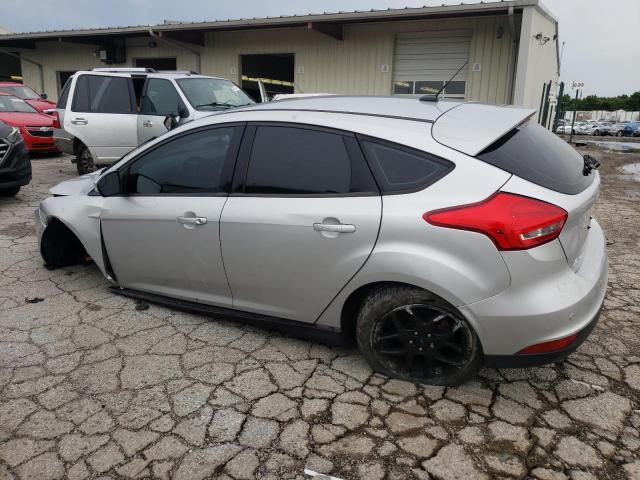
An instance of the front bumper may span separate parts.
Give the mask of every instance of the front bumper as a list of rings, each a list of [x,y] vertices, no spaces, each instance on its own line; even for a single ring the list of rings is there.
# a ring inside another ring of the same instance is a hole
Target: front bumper
[[[58,150],[55,144],[53,137],[40,137],[28,135],[23,135],[27,147],[30,152],[57,152]]]
[[[534,249],[515,252],[505,252],[504,258],[512,277],[511,285],[507,290],[493,297],[462,307],[461,311],[475,328],[482,343],[486,364],[496,366],[528,366],[553,362],[565,357],[579,346],[587,337],[596,324],[604,299],[607,283],[607,259],[604,233],[596,221],[592,220],[589,235],[583,247],[584,260],[577,272],[570,269],[559,241],[554,241]],[[580,331],[577,340],[563,351],[536,355],[515,355],[520,351],[530,346],[567,337]]]
[[[27,185],[30,181],[32,176],[32,171],[29,153],[24,142],[22,141],[12,145],[6,154],[5,158],[0,163],[0,188],[10,188]]]

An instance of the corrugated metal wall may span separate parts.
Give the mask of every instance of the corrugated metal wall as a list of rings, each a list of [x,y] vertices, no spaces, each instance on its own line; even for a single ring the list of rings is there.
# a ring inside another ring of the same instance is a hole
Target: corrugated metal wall
[[[295,80],[298,92],[320,92],[354,94],[375,94],[386,95],[392,92],[394,46],[396,34],[403,32],[466,30],[472,31],[469,65],[480,64],[480,70],[468,72],[467,99],[501,104],[510,102],[516,48],[510,33],[506,16],[393,22],[345,25],[343,42],[314,31],[299,28],[253,30],[207,33],[206,45],[202,50],[202,73],[220,76],[239,82],[241,72],[238,55],[268,53],[294,53],[296,67]],[[104,66],[93,54],[95,47],[70,43],[40,42],[35,50],[24,51],[24,55],[45,65],[45,91],[53,99],[57,98],[58,85],[56,72]],[[135,38],[127,41],[127,64],[132,66],[135,58],[176,57],[178,69],[196,69],[196,56],[189,51],[159,43],[155,49],[148,46],[149,39]],[[33,65],[22,61],[23,75],[26,83],[40,90],[38,69]]]

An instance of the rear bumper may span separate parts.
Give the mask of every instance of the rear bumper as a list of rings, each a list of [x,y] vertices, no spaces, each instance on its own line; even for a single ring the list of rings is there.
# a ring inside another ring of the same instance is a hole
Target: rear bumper
[[[71,155],[75,155],[74,148],[74,141],[75,137],[62,129],[55,129],[54,132],[53,137],[56,148],[61,152]]]
[[[600,316],[602,303],[594,318],[579,333],[575,341],[567,348],[548,353],[527,355],[484,355],[485,367],[494,368],[518,368],[539,366],[564,360],[569,355],[575,351],[587,338],[596,326]]]
[[[496,296],[462,307],[461,311],[475,328],[481,341],[487,364],[497,366],[527,366],[552,362],[565,357],[582,343],[596,324],[604,299],[607,283],[607,259],[604,233],[596,221],[592,219],[590,233],[584,245],[584,257],[579,269],[574,272],[567,263],[560,243],[555,241],[534,249],[517,252],[509,252],[504,257],[512,276],[512,282],[509,288]],[[564,350],[538,355],[515,355],[526,347],[567,337],[579,331],[577,340]]]

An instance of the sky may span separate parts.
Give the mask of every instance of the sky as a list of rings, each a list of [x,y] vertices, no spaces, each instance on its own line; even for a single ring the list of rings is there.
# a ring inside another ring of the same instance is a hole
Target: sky
[[[427,5],[460,4],[458,0],[226,0],[30,0],[0,0],[0,26],[16,32],[95,27],[157,24],[167,20],[195,21],[255,17],[356,10],[392,8]],[[565,42],[562,56],[561,79],[570,84],[576,79],[585,82],[584,95],[616,96],[640,90],[640,0],[542,0],[542,2],[559,20],[560,43]],[[477,0],[466,0],[465,3],[476,3]]]

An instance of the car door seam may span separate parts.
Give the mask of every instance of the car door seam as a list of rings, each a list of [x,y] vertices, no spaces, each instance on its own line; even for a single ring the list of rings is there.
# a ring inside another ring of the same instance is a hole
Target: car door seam
[[[367,256],[361,265],[347,280],[334,296],[323,309],[312,323],[315,325],[320,319],[325,312],[333,303],[336,299],[344,290],[358,274],[364,267],[372,255],[378,242],[380,234],[384,208],[384,203],[383,198],[385,197],[381,194],[379,195],[380,203],[380,212],[379,217],[378,228],[374,242]]]

